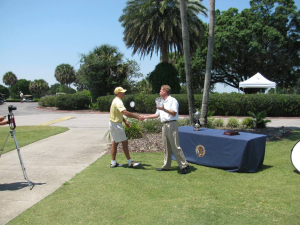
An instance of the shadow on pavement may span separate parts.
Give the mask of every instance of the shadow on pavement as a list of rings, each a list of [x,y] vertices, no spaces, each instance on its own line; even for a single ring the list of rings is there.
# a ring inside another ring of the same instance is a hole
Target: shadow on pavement
[[[10,183],[0,184],[0,191],[14,191],[19,190],[25,188],[31,188],[29,187],[27,182],[16,182],[14,183]],[[39,185],[43,185],[47,183],[34,183],[33,182],[34,186]]]

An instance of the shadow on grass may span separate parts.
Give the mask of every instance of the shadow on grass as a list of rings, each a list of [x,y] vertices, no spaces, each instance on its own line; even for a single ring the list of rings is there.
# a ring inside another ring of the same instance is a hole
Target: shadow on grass
[[[296,170],[295,170],[292,172],[299,174],[300,174],[300,172]]]
[[[145,164],[141,163],[141,164],[135,167],[129,167],[128,164],[124,164],[123,167],[125,168],[136,169],[140,169],[147,170],[146,166],[147,167],[152,166],[149,164]]]
[[[10,183],[0,184],[0,191],[14,191],[19,190],[25,188],[29,188],[28,183],[26,182],[17,182],[13,183]],[[38,185],[42,185],[47,183],[34,183],[33,182],[34,186]]]
[[[292,134],[284,138],[291,141],[299,141],[300,140],[299,137],[300,129],[294,129]]]
[[[257,169],[256,173],[261,172],[268,169],[272,168],[274,166],[268,165],[263,165],[258,169]]]

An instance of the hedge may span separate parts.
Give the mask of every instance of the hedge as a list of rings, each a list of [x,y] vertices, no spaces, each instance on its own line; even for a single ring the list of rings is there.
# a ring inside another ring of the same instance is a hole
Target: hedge
[[[295,117],[300,116],[300,95],[280,94],[254,94],[226,93],[218,94],[220,93],[215,93],[209,95],[209,111],[214,111],[214,115],[223,116],[249,116],[248,111],[256,113],[266,110],[269,117]],[[123,101],[126,108],[130,111],[142,113],[155,113],[156,108],[155,99],[160,96],[155,94],[151,95],[143,95],[139,94],[137,95],[126,95]],[[180,106],[179,111],[179,115],[189,115],[187,94],[175,94],[173,95],[178,101]],[[100,111],[109,112],[111,103],[115,96],[105,96],[97,98],[97,102]],[[196,108],[201,109],[202,101],[202,95],[194,95]],[[135,101],[135,106],[133,109],[129,105],[131,101]]]
[[[67,110],[73,110],[84,109],[89,108],[90,100],[88,96],[79,94],[67,94],[63,95],[58,95],[56,98],[56,106],[58,109]]]

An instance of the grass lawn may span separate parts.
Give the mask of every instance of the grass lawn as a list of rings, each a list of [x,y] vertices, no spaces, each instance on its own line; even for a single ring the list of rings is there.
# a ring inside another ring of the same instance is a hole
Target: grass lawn
[[[109,168],[110,155],[105,155],[72,179],[55,192],[14,219],[8,224],[240,224],[299,224],[300,220],[299,206],[300,200],[300,174],[296,172],[290,161],[290,153],[293,146],[299,140],[300,130],[289,137],[280,141],[267,143],[263,169],[255,173],[243,173],[227,172],[223,170],[191,164],[191,173],[184,175],[178,174],[176,162],[172,161],[173,169],[168,172],[157,172],[154,168],[161,167],[163,160],[163,153],[140,153],[132,154],[133,159],[142,162],[142,169],[118,168]],[[118,162],[125,162],[125,156],[118,154]]]
[[[39,140],[44,139],[51,136],[67,131],[69,129],[65,127],[47,126],[20,126],[15,129],[15,134],[19,148],[35,142]],[[0,148],[1,146],[0,153],[2,149],[9,133],[10,129],[9,127],[0,127]],[[7,142],[4,148],[4,153],[11,151],[15,149],[16,149],[15,143],[13,138],[9,135]]]

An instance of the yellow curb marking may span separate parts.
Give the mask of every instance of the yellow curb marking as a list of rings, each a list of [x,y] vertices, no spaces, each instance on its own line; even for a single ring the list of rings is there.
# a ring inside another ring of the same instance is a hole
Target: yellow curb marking
[[[65,117],[61,118],[54,120],[39,124],[37,125],[40,126],[46,126],[56,123],[64,121],[75,118],[73,117]]]

